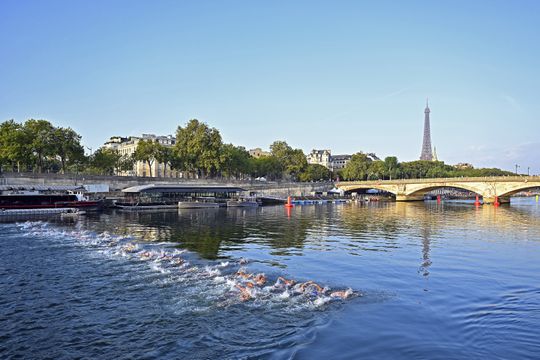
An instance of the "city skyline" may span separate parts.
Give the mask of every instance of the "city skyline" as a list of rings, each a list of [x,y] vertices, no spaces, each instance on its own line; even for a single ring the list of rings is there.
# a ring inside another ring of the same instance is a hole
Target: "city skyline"
[[[349,154],[361,151],[376,153],[380,157],[394,155],[403,161],[417,160],[422,137],[422,107],[426,95],[430,96],[432,141],[437,145],[439,159],[450,164],[463,162],[512,170],[517,163],[521,172],[540,173],[537,155],[540,105],[534,100],[540,86],[532,80],[540,75],[535,60],[540,52],[540,47],[530,40],[540,35],[536,20],[540,5],[532,1],[519,2],[519,7],[502,1],[442,4],[414,1],[407,4],[392,2],[369,3],[341,2],[331,5],[321,2],[306,2],[257,5],[237,1],[234,13],[225,3],[194,4],[127,2],[80,4],[65,2],[6,1],[1,4],[0,42],[6,54],[0,67],[0,75],[8,85],[0,94],[0,122],[12,118],[20,122],[30,118],[43,118],[61,126],[70,126],[82,135],[85,145],[95,149],[113,135],[174,134],[176,127],[195,117],[220,130],[225,141],[251,148],[265,148],[279,138],[305,151],[330,148],[333,153]]]

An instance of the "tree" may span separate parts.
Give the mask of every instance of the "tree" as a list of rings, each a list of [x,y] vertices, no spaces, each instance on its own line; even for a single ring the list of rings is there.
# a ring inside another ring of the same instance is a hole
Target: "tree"
[[[222,146],[222,141],[220,133],[217,129],[208,127],[208,125],[192,118],[185,127],[179,126],[177,130],[175,150],[176,155],[181,162],[179,164],[182,170],[200,173],[204,176],[214,176],[220,169],[221,162],[220,153]]]
[[[369,166],[368,175],[370,180],[384,179],[385,168],[385,164],[383,161],[377,160],[379,161],[373,161]]]
[[[51,135],[52,141],[52,153],[60,158],[61,166],[61,172],[65,173],[66,169],[66,165],[70,165],[83,160],[84,156],[84,147],[80,144],[81,136],[70,128],[65,128],[59,127],[54,129]]]
[[[326,167],[319,164],[308,164],[306,168],[299,176],[299,180],[305,182],[310,181],[329,180],[332,176],[332,172]]]
[[[307,161],[305,155],[301,149],[294,149],[288,145],[285,141],[276,141],[270,145],[271,154],[276,158],[281,165],[283,172],[294,179],[297,179],[299,174],[306,169],[307,165]]]
[[[92,168],[96,170],[99,174],[106,175],[113,175],[115,170],[118,166],[119,162],[122,157],[117,151],[102,147],[95,151],[92,155],[90,160],[90,164]]]
[[[397,178],[399,175],[399,163],[397,157],[393,156],[389,156],[384,159],[384,174],[391,180]]]
[[[148,166],[149,170],[149,176],[152,177],[152,165],[155,161],[158,156],[159,158],[159,148],[160,144],[150,139],[147,140],[143,139],[137,143],[137,147],[133,155],[133,159],[136,161],[141,161],[145,162]]]
[[[298,179],[298,175],[306,169],[308,165],[307,160],[305,155],[301,149],[295,149],[291,152],[288,163],[286,165],[286,173],[290,175],[294,180]]]
[[[21,124],[17,123],[13,119],[0,124],[0,172],[3,165],[8,165],[12,171],[16,168],[19,173],[21,166],[28,166],[31,162],[31,158],[32,158],[28,144],[29,140],[26,135]]]
[[[226,176],[230,178],[232,176],[239,178],[242,174],[246,174],[250,173],[251,169],[251,165],[249,152],[243,147],[239,146],[238,147],[231,144],[223,144],[220,152],[221,154],[221,166],[222,172],[226,174]]]
[[[369,167],[372,161],[366,154],[360,152],[353,155],[343,170],[342,173],[345,179],[350,180],[366,180],[369,174]]]
[[[272,155],[276,157],[279,161],[283,162],[283,163],[288,161],[288,158],[293,150],[285,141],[274,141],[270,146],[270,150]]]
[[[252,177],[265,177],[270,180],[281,179],[283,173],[283,169],[282,165],[279,161],[275,156],[265,156],[258,158],[252,158],[251,161]]]
[[[166,172],[167,166],[173,167],[174,162],[174,153],[173,148],[157,143],[156,144],[156,159],[158,163],[162,163],[164,167],[163,171],[163,175],[166,176]]]
[[[54,149],[53,136],[54,128],[51,123],[45,120],[39,120],[29,119],[24,124],[24,129],[30,142],[28,144],[31,152],[35,155],[37,162],[37,168],[38,172],[42,172],[45,158],[54,154]]]
[[[115,166],[116,170],[125,171],[132,171],[134,167],[135,163],[135,161],[132,155],[126,155],[128,154],[124,155],[121,155],[119,159],[116,162]]]

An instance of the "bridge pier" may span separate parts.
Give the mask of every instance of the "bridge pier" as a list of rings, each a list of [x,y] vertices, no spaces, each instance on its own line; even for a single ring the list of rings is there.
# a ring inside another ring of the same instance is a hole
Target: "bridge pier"
[[[485,196],[487,197],[483,197],[483,203],[486,204],[491,204],[495,203],[495,197],[491,197]],[[505,204],[510,203],[510,197],[498,197],[498,202],[501,204]]]
[[[424,201],[424,195],[396,195],[396,201],[404,201],[402,202],[411,201]]]

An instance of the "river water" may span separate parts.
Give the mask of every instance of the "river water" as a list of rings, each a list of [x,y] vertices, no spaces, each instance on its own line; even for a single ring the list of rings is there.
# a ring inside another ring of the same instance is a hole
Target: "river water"
[[[510,206],[476,208],[470,204],[429,202],[298,206],[288,211],[281,206],[252,209],[202,209],[160,213],[113,213],[89,214],[76,220],[52,220],[0,224],[0,358],[103,359],[163,358],[208,359],[264,358],[277,359],[531,359],[540,357],[540,206],[530,199],[514,200]],[[300,282],[311,280],[325,288],[322,292],[309,285],[304,292],[276,281],[280,276]],[[235,274],[239,271],[266,274],[267,283],[248,288],[249,281]],[[328,296],[334,290],[348,290],[353,294],[345,300]],[[242,302],[238,285],[246,288],[252,298]]]

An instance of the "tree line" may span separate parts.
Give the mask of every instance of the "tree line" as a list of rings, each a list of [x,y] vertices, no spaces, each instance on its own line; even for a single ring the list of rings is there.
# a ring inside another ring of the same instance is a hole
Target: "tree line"
[[[399,162],[396,156],[390,156],[382,160],[376,160],[361,152],[354,154],[345,167],[334,173],[322,165],[307,163],[306,157],[302,150],[293,148],[284,141],[275,141],[270,146],[270,155],[256,158],[251,156],[244,147],[223,142],[220,131],[194,118],[183,126],[178,126],[176,133],[176,145],[166,146],[152,139],[140,139],[132,156],[122,155],[118,151],[105,147],[101,147],[91,154],[87,156],[81,143],[81,136],[71,128],[56,127],[47,120],[30,119],[23,123],[8,120],[0,124],[0,171],[29,172],[76,173],[110,175],[132,170],[138,160],[147,165],[151,177],[159,174],[152,174],[152,166],[156,163],[162,164],[165,168],[182,172],[186,177],[209,178],[223,177],[240,179],[255,178],[263,178],[270,180],[314,181],[335,179],[350,180],[366,180],[408,178],[467,177],[512,175],[512,173],[498,169],[455,168],[440,161],[423,161]]]
[[[91,154],[86,156],[81,140],[81,136],[71,128],[56,127],[47,120],[30,119],[23,123],[8,120],[0,124],[0,171],[48,173],[70,173],[114,175],[120,172],[133,170],[134,164],[138,161],[146,163],[150,176],[158,175],[152,173],[152,166],[157,162],[170,169],[182,172],[188,177],[202,177],[206,178],[225,177],[238,179],[256,177],[263,177],[269,180],[298,180],[303,181],[328,180],[332,178],[332,173],[325,167],[318,165],[309,165],[301,149],[293,149],[284,141],[276,141],[270,146],[272,155],[258,158],[253,158],[244,147],[224,143],[219,130],[195,119],[191,120],[184,126],[178,126],[176,133],[176,145],[166,146],[152,139],[139,139],[134,153],[128,156],[106,147],[101,147]]]
[[[337,175],[340,179],[347,180],[381,180],[404,179],[433,178],[472,177],[499,176],[510,176],[516,174],[496,168],[475,168],[469,165],[460,166],[460,167],[448,165],[441,161],[432,161],[420,160],[400,163],[395,155],[387,157],[383,160],[374,160],[362,152],[354,154],[343,170],[338,172]]]

